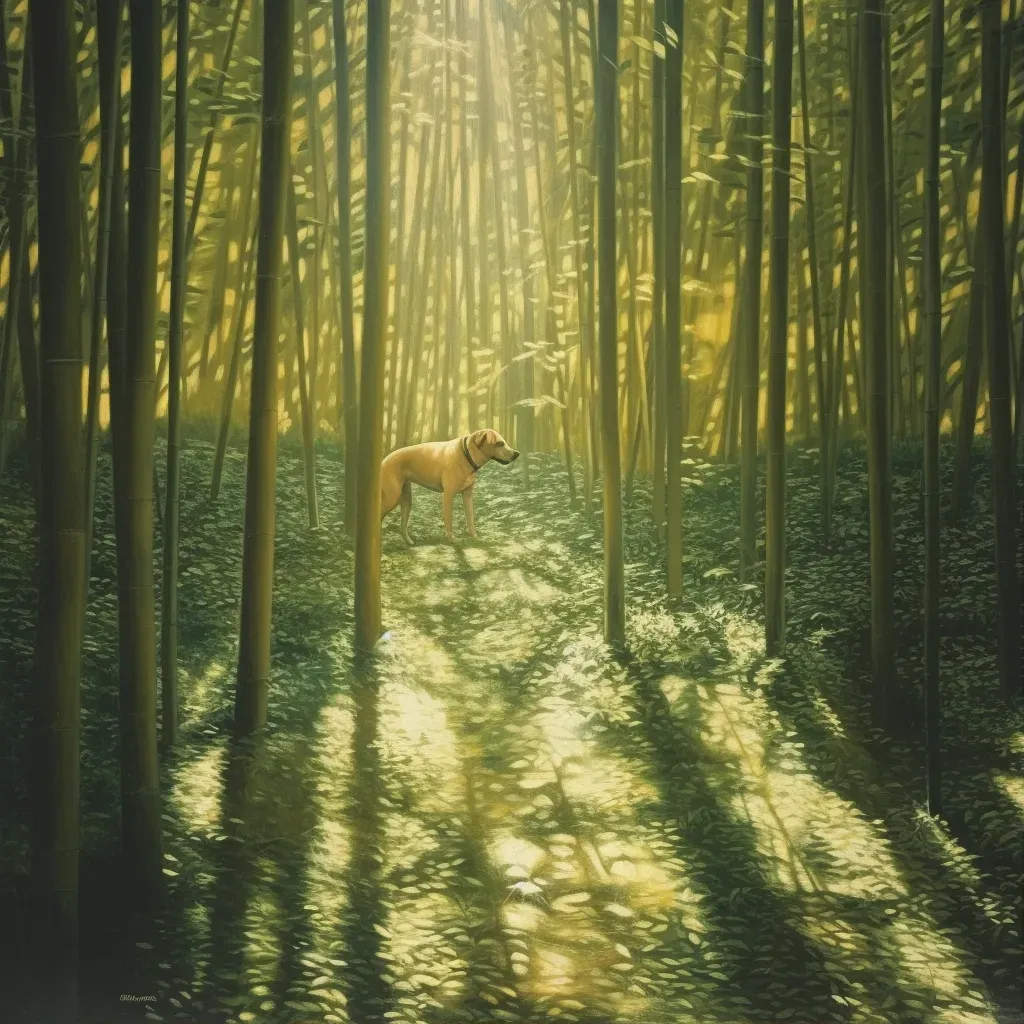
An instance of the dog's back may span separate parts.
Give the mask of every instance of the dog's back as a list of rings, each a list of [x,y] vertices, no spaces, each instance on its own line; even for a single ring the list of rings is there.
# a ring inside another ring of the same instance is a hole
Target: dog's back
[[[425,442],[400,448],[390,453],[382,462],[382,491],[389,491],[388,483],[397,484],[397,491],[407,481],[438,491],[443,490],[442,475],[448,462],[449,448],[457,442]]]

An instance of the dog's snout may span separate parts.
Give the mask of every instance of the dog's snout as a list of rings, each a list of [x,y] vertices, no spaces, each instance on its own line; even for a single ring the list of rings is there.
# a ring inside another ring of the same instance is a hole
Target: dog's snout
[[[512,451],[511,461],[514,461],[518,459],[521,453],[517,450]]]

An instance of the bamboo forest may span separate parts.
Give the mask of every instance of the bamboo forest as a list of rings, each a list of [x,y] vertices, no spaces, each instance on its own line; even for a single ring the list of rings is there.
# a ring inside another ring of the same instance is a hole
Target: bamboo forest
[[[0,1019],[18,1024],[541,1024],[1022,1024],[1024,1020],[1024,628],[1024,1],[1015,0],[0,0]]]

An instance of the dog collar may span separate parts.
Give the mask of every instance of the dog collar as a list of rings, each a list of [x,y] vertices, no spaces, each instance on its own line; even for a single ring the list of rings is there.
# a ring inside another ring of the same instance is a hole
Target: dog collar
[[[471,467],[474,473],[478,472],[482,467],[476,465],[468,449],[468,435],[462,438],[462,445],[461,445],[464,456]]]

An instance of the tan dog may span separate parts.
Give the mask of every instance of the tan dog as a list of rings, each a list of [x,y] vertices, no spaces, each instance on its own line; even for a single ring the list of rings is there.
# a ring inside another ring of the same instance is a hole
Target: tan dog
[[[509,466],[521,454],[509,446],[496,430],[487,429],[445,442],[428,442],[401,448],[391,453],[383,460],[381,468],[381,517],[382,521],[400,502],[401,506],[401,533],[407,543],[412,543],[407,531],[412,501],[411,483],[415,483],[443,494],[443,514],[446,538],[453,542],[453,504],[455,495],[461,493],[463,497],[468,535],[475,539],[476,534],[473,516],[473,489],[478,473],[490,459]]]

